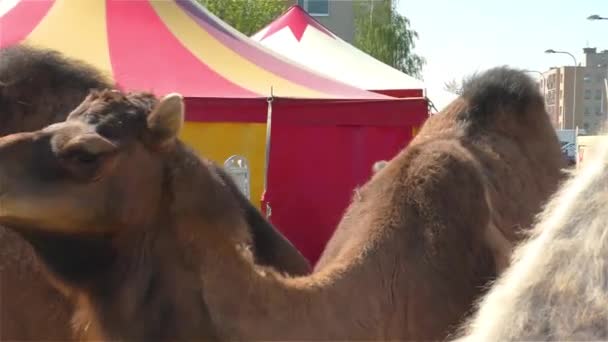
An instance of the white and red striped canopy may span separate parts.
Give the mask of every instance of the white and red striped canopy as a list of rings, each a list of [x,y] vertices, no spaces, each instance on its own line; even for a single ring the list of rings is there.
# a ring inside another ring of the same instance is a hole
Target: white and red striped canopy
[[[384,63],[365,53],[337,36],[312,17],[298,5],[294,5],[278,18],[260,31],[251,37],[273,51],[318,72],[340,81],[363,89],[381,92],[388,92],[397,90],[420,89],[426,89],[426,94],[437,107],[442,107],[458,96],[440,89],[428,89],[423,82],[396,69]]]

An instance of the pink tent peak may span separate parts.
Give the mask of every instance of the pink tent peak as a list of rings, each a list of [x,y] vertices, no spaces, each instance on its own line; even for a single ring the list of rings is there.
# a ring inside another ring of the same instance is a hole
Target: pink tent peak
[[[325,27],[310,16],[298,5],[293,5],[282,15],[265,28],[267,31],[262,38],[262,39],[277,32],[285,27],[289,27],[297,40],[300,41],[307,27],[312,26],[316,28],[320,31],[335,39],[335,35]]]

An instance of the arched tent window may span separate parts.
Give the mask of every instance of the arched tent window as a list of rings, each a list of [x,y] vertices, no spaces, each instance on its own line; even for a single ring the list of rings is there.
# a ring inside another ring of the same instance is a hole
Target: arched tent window
[[[241,191],[246,197],[248,199],[250,199],[250,172],[248,160],[243,156],[237,155],[233,155],[224,162],[224,167],[228,173],[232,176],[235,182]]]

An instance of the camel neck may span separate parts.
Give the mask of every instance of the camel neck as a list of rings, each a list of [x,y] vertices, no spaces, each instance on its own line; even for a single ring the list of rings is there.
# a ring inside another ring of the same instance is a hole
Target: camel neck
[[[213,187],[222,187],[221,182],[205,182],[209,177],[197,177],[197,172],[209,172],[194,165],[201,162],[185,158],[174,164],[173,179],[174,206],[175,231],[181,244],[189,247],[179,252],[187,259],[200,261],[200,284],[204,303],[219,335],[230,340],[306,340],[354,338],[358,339],[378,336],[375,318],[381,304],[377,298],[366,297],[366,277],[362,277],[363,267],[355,258],[347,263],[327,265],[324,270],[305,277],[288,278],[271,269],[256,265],[248,248],[251,244],[251,234],[244,219],[229,214],[235,212],[231,205],[237,205],[236,200]],[[344,326],[335,323],[345,320],[344,316],[360,324]],[[179,179],[189,181],[178,184]]]
[[[206,262],[202,269],[203,296],[213,321],[222,323],[217,328],[219,334],[228,339],[259,340],[316,340],[320,339],[369,338],[378,334],[374,330],[376,326],[367,324],[373,321],[377,308],[381,304],[378,299],[365,296],[365,283],[359,275],[363,266],[352,265],[342,266],[328,265],[324,270],[311,275],[293,278],[287,278],[270,269],[258,267],[237,247],[217,241],[213,250],[219,254],[208,255],[204,258]],[[361,323],[354,327],[350,325],[346,327],[336,323],[344,320]]]

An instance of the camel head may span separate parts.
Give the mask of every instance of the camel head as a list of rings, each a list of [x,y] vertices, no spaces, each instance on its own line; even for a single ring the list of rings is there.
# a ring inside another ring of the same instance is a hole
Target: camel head
[[[0,223],[17,232],[30,242],[54,284],[75,302],[77,308],[73,321],[75,333],[92,340],[143,340],[192,334],[205,341],[215,332],[204,306],[197,303],[200,293],[192,288],[198,270],[192,265],[198,259],[195,255],[217,235],[212,228],[234,227],[240,233],[231,246],[239,246],[251,258],[248,247],[252,244],[242,206],[223,175],[215,171],[213,164],[196,156],[177,138],[184,121],[184,104],[181,94],[170,94],[160,99],[148,93],[127,93],[106,90],[92,92],[64,121],[33,132],[14,134],[0,138]],[[167,320],[188,321],[185,328],[176,323],[167,324]],[[166,312],[189,312],[180,319]]]
[[[122,94],[116,90],[93,91],[83,103],[71,112],[66,120],[33,132],[13,134],[0,139],[0,224],[27,230],[32,229],[55,233],[78,234],[108,234],[125,227],[144,225],[155,218],[149,216],[160,205],[163,165],[159,152],[171,149],[182,126],[184,118],[184,106],[182,96],[178,94],[170,94],[159,100],[151,94],[141,93]]]

